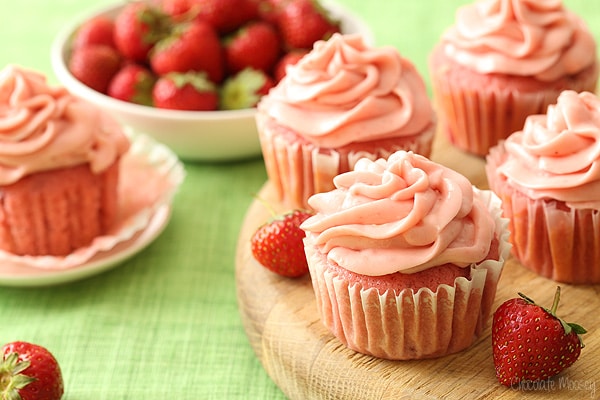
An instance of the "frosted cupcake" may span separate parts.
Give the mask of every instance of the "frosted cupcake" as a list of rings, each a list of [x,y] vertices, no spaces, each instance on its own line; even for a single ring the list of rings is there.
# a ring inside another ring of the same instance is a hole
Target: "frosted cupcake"
[[[63,88],[49,86],[42,74],[9,64],[0,74],[0,249],[16,255],[65,255],[82,246],[89,244],[93,238],[107,231],[117,218],[117,188],[119,177],[119,159],[128,150],[129,142],[117,124],[90,105],[72,96]]]
[[[492,192],[475,189],[466,178],[454,171],[411,152],[399,151],[384,159],[374,161],[364,158],[356,163],[354,170],[334,177],[335,190],[313,195],[308,202],[317,213],[300,225],[306,231],[305,250],[321,320],[341,342],[355,351],[387,359],[401,360],[439,357],[466,349],[478,338],[488,321],[499,277],[510,249],[506,220],[502,219],[499,200]]]
[[[490,187],[502,199],[505,216],[509,218],[514,255],[525,266],[545,277],[561,282],[579,284],[600,282],[600,99],[592,93],[586,92],[579,94],[573,91],[565,91],[559,97],[556,104],[549,106],[546,114],[530,116],[522,129],[492,148],[487,159],[486,171]]]
[[[582,19],[564,7],[560,0],[482,0],[459,8],[456,13],[455,24],[446,31],[430,56],[429,65],[434,97],[442,131],[457,148],[485,157],[490,147],[522,127],[527,115],[544,113],[549,104],[555,103],[560,92],[567,89],[578,91],[595,91],[598,77],[598,65],[595,40]]]
[[[288,70],[284,79],[262,99],[258,106],[257,125],[268,177],[281,201],[291,207],[306,207],[309,195],[332,189],[334,176],[352,169],[358,159],[364,157],[375,159],[388,156],[397,150],[409,150],[429,156],[436,127],[435,116],[422,79],[412,63],[399,55],[396,49],[390,47],[372,48],[366,45],[361,36],[334,34],[329,40],[316,42],[311,52]]]

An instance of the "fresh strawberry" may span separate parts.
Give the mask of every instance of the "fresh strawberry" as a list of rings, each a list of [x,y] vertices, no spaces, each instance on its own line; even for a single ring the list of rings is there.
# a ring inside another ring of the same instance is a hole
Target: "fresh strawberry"
[[[169,36],[157,43],[150,55],[150,64],[154,72],[158,75],[164,75],[171,72],[205,71],[209,79],[216,83],[221,82],[224,76],[224,62],[223,49],[219,37],[215,31],[208,23],[201,21],[179,23]]]
[[[73,38],[72,45],[73,48],[77,48],[92,45],[105,45],[111,47],[115,47],[113,35],[114,31],[114,21],[106,16],[99,16],[89,20],[84,23],[77,29]]]
[[[127,2],[115,19],[114,38],[116,46],[123,56],[133,61],[139,62],[143,63],[147,61],[148,54],[152,47],[170,31],[172,22],[170,17],[154,5],[140,1],[134,2]]]
[[[587,332],[581,326],[571,323],[567,323],[557,317],[556,313],[560,297],[560,287],[557,288],[551,310],[543,308],[521,293],[519,298],[508,299],[494,312],[492,327],[492,336],[493,356],[497,377],[500,383],[506,386],[513,386],[522,381],[533,381],[544,380],[556,375],[573,364],[578,358],[583,345],[579,335]]]
[[[195,72],[181,73],[173,72],[160,77],[154,86],[152,94],[154,105],[159,108],[181,110],[212,111],[218,108],[219,97],[216,86],[208,79],[204,73]]]
[[[278,25],[283,41],[288,49],[298,48],[301,49],[311,49],[315,41],[322,40],[327,40],[333,33],[340,32],[340,23],[331,19],[327,11],[320,4],[317,0],[294,0],[283,8],[279,16]]]
[[[312,215],[310,212],[301,210],[294,210],[270,221],[258,228],[251,239],[251,250],[254,257],[258,262],[268,269],[280,275],[293,278],[302,276],[308,273],[308,267],[304,251],[303,240],[305,236],[305,232],[298,226]]]
[[[285,6],[293,0],[260,0],[258,8],[258,17],[263,20],[276,25],[282,10]]]
[[[257,20],[249,23],[240,28],[230,37],[224,43],[226,61],[229,73],[236,73],[248,67],[270,73],[280,56],[281,46],[279,35],[275,27],[264,21]]]
[[[288,65],[294,65],[305,55],[310,51],[303,49],[291,50],[293,51],[288,52],[279,59],[274,68],[273,75],[274,79],[276,83],[280,81],[286,74]]]
[[[259,4],[258,0],[191,0],[191,9],[195,12],[198,19],[205,21],[212,25],[219,34],[223,34],[231,32],[235,30],[247,22],[257,18],[258,14]]]
[[[96,91],[106,94],[110,81],[120,68],[122,59],[118,52],[114,48],[103,45],[95,45],[82,47],[74,50],[68,62],[68,68],[75,78]]]
[[[191,4],[191,0],[162,0],[160,3],[160,7],[163,12],[172,17],[178,18],[186,14],[190,10]]]
[[[132,63],[128,63],[119,70],[110,82],[107,93],[110,96],[124,101],[143,105],[152,106],[152,89],[157,79],[153,72],[144,66],[139,64]]]
[[[8,343],[2,347],[3,358],[0,367],[0,399],[29,400],[60,400],[64,392],[64,384],[59,364],[53,355],[45,347],[22,341]]]
[[[220,108],[224,110],[229,110],[250,108],[256,106],[261,97],[267,93],[274,85],[273,78],[262,71],[250,68],[246,68],[238,73],[227,78],[223,84],[220,95]]]

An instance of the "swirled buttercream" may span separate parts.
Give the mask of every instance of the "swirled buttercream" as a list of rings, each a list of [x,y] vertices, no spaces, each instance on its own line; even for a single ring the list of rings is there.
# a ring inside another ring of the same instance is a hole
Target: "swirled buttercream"
[[[350,143],[416,135],[428,128],[434,120],[434,115],[423,80],[411,63],[400,56],[396,49],[390,46],[375,48],[368,47],[361,36],[335,34],[327,41],[318,41],[308,54],[295,65],[288,68],[286,76],[262,100],[258,107],[281,124],[290,128],[309,141],[323,147],[340,147]]]
[[[455,24],[446,31],[442,37],[446,54],[460,64],[482,73],[498,73],[522,76],[532,76],[542,81],[552,81],[565,76],[576,74],[596,62],[596,47],[595,40],[582,19],[564,7],[561,0],[481,0],[461,7],[456,11]]]
[[[566,202],[573,208],[600,208],[600,98],[589,92],[564,91],[559,96],[556,104],[549,106],[546,114],[529,116],[522,131],[514,132],[504,143],[506,158],[496,171],[520,190],[533,198],[549,198]]]
[[[37,172],[89,163],[93,172],[100,172],[110,166],[119,156],[127,151],[129,143],[117,123],[89,104],[72,96],[63,87],[50,87],[42,74],[13,65],[9,65],[0,72],[0,186],[16,182],[24,176]]]
[[[309,234],[316,235],[316,243],[320,251],[327,254],[329,260],[353,272],[364,275],[377,276],[398,272],[411,273],[431,267],[450,263],[465,267],[485,259],[489,251],[495,228],[494,221],[487,208],[474,193],[473,187],[467,178],[450,169],[411,152],[400,151],[391,155],[388,160],[382,159],[372,161],[365,158],[358,161],[354,170],[337,176],[334,180],[336,188],[332,191],[313,195],[308,203],[317,212],[300,226]]]

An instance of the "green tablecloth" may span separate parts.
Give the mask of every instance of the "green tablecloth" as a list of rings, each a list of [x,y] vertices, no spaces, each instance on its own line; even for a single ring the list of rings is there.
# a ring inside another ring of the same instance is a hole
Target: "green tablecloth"
[[[266,178],[262,159],[222,164],[186,163],[187,177],[174,201],[172,220],[160,237],[145,250],[117,268],[87,279],[63,285],[41,288],[0,287],[0,341],[27,340],[47,346],[56,355],[63,369],[66,389],[65,399],[75,400],[124,399],[277,399],[285,397],[263,370],[248,343],[238,313],[235,288],[235,249],[238,232],[246,209]],[[47,73],[51,81],[55,81],[50,65],[49,50],[52,39],[59,29],[73,17],[89,9],[110,2],[106,0],[17,0],[3,3],[0,31],[4,43],[0,51],[0,66],[15,63]],[[452,22],[455,8],[466,1],[457,0],[391,1],[338,0],[371,24],[378,44],[394,45],[425,74],[427,54],[444,28]],[[594,0],[566,0],[565,4],[584,17],[600,41],[600,13]]]

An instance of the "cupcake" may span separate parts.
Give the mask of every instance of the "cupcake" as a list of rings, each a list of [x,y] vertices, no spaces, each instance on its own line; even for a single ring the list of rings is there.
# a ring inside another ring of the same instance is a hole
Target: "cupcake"
[[[0,249],[11,254],[36,256],[49,255],[67,255],[75,249],[89,244],[93,238],[107,231],[114,222],[117,215],[117,188],[119,177],[119,159],[129,148],[129,142],[116,123],[88,104],[72,96],[63,88],[49,86],[41,73],[9,64],[0,74]]]
[[[502,218],[499,200],[490,190],[477,190],[463,175],[412,152],[398,151],[386,159],[371,160],[364,158],[358,161],[352,171],[334,177],[335,190],[313,195],[308,202],[316,213],[300,226],[306,232],[305,249],[320,318],[326,327],[350,349],[384,359],[401,360],[439,357],[466,349],[479,337],[488,322],[499,278],[510,249],[506,220]]]
[[[505,216],[510,219],[511,242],[514,256],[525,266],[542,276],[560,282],[576,284],[600,284],[600,98],[589,92],[564,91],[558,98],[556,103],[548,107],[547,113],[528,117],[522,130],[516,132],[490,150],[486,165],[486,173],[490,187],[502,200]]]
[[[430,55],[429,66],[434,99],[442,131],[456,147],[479,156],[487,155],[489,148],[512,133],[522,128],[527,115],[544,113],[548,105],[555,103],[558,96],[563,90],[595,91],[598,77],[598,62],[596,56],[596,44],[592,35],[581,18],[565,8],[560,1],[534,0],[483,0],[459,8],[456,14],[455,24],[446,31]]]
[[[359,158],[367,157],[373,159],[386,157],[398,150],[409,150],[429,156],[436,127],[436,120],[423,80],[412,63],[400,56],[397,50],[391,47],[372,48],[366,45],[361,36],[334,34],[329,40],[316,42],[312,50],[293,66],[288,68],[286,76],[258,104],[256,117],[262,151],[268,177],[280,201],[291,207],[306,207],[309,195],[333,189],[333,176],[351,170]]]

